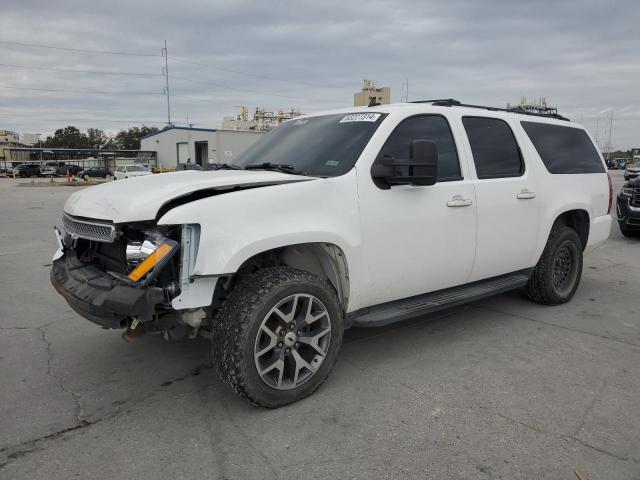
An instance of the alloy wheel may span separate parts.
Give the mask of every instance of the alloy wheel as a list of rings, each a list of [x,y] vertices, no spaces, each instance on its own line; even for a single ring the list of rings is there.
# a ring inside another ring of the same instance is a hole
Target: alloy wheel
[[[264,383],[277,390],[288,390],[298,387],[310,379],[319,369],[327,354],[331,338],[331,321],[327,308],[317,297],[309,294],[293,294],[279,301],[265,316],[257,332],[254,350],[254,358],[257,371]]]

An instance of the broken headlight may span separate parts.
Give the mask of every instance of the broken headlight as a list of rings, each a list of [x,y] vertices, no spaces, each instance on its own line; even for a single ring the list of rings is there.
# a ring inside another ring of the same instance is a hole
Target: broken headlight
[[[147,234],[143,241],[131,241],[127,243],[125,253],[127,264],[133,269],[128,275],[128,279],[134,282],[140,281],[148,274],[153,275],[152,271],[159,271],[162,267],[171,257],[176,252],[178,243],[175,241],[153,233]]]

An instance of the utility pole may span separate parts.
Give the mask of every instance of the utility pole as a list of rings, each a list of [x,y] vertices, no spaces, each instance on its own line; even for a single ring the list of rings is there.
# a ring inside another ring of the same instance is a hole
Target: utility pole
[[[168,62],[168,58],[167,43],[164,39],[164,47],[162,50],[162,54],[165,60],[165,65],[163,70],[163,74],[165,77],[165,83],[164,92],[166,96],[167,104],[167,120],[168,118],[167,124],[170,125],[171,123],[170,100],[169,79]]]
[[[613,110],[611,111],[610,122],[609,135],[608,142],[608,146],[609,160],[611,160],[611,138],[612,132],[613,114]]]
[[[596,118],[596,131],[595,135],[596,139],[596,143],[598,146],[599,147],[598,135],[599,131],[599,113]]]

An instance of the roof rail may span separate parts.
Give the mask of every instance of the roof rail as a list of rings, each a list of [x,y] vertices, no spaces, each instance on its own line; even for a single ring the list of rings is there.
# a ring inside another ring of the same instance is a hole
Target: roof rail
[[[443,106],[450,107],[457,106],[471,108],[483,109],[491,111],[500,111],[512,113],[558,119],[558,120],[571,121],[568,118],[558,114],[548,113],[547,114],[541,113],[530,112],[517,108],[513,108],[509,109],[487,106],[464,104],[457,100],[453,99],[436,99],[432,100],[427,100],[413,101],[408,103],[430,103],[435,106]]]

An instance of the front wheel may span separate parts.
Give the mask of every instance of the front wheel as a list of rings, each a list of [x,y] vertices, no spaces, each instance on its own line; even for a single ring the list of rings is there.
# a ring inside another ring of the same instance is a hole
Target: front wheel
[[[583,253],[582,242],[574,230],[564,225],[555,225],[552,230],[542,255],[527,284],[527,293],[529,298],[536,302],[549,305],[554,305],[568,302],[574,295],[580,282],[583,264]]]
[[[219,376],[238,394],[256,405],[271,408],[276,408],[299,400],[313,393],[327,378],[336,360],[343,339],[343,319],[341,306],[333,287],[324,280],[307,272],[285,267],[269,267],[250,274],[237,285],[219,312],[213,334],[213,355]]]

